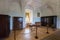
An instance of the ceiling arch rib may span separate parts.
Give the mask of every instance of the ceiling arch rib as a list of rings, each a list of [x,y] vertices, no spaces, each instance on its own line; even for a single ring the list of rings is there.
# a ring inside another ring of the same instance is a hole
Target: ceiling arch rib
[[[27,6],[31,6],[32,8],[36,8],[41,6],[41,1],[39,0],[22,0],[22,5],[27,8]]]

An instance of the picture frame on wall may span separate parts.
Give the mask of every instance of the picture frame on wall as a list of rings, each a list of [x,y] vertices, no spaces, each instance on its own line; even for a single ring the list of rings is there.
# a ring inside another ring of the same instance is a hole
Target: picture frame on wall
[[[38,11],[37,16],[38,17],[40,17],[40,13]]]

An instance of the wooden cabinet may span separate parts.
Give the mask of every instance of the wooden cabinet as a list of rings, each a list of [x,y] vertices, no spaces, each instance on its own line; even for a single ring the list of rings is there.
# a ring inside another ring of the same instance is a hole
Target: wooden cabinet
[[[23,17],[13,17],[13,31],[14,29],[18,30],[23,29]]]
[[[57,16],[43,16],[45,17],[41,17],[41,24],[42,26],[46,26],[47,24],[52,27],[56,28],[57,24],[56,25],[57,21]]]
[[[46,17],[41,17],[41,24],[42,26],[46,26],[47,22],[47,21]]]
[[[0,38],[4,38],[9,36],[10,30],[10,16],[6,15],[4,15],[0,14]]]

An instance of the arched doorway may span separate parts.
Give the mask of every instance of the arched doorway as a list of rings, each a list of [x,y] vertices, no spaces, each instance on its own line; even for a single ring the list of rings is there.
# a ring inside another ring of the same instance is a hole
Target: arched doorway
[[[25,9],[25,21],[27,28],[29,24],[33,23],[33,11],[30,9]]]

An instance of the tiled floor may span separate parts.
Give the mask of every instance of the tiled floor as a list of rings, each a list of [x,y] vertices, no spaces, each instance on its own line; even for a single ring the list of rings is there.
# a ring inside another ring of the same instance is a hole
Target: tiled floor
[[[35,27],[34,29],[33,27],[32,30],[30,28],[26,28],[22,30],[17,30],[16,33],[16,40],[40,40],[47,36],[52,34],[58,31],[59,30],[53,31],[53,29],[49,28],[49,34],[46,33],[47,29],[46,31],[46,27],[38,27],[37,33],[38,35],[38,39],[35,39],[36,31]],[[10,35],[7,39],[6,37],[6,40],[14,40],[14,33],[12,31]]]

